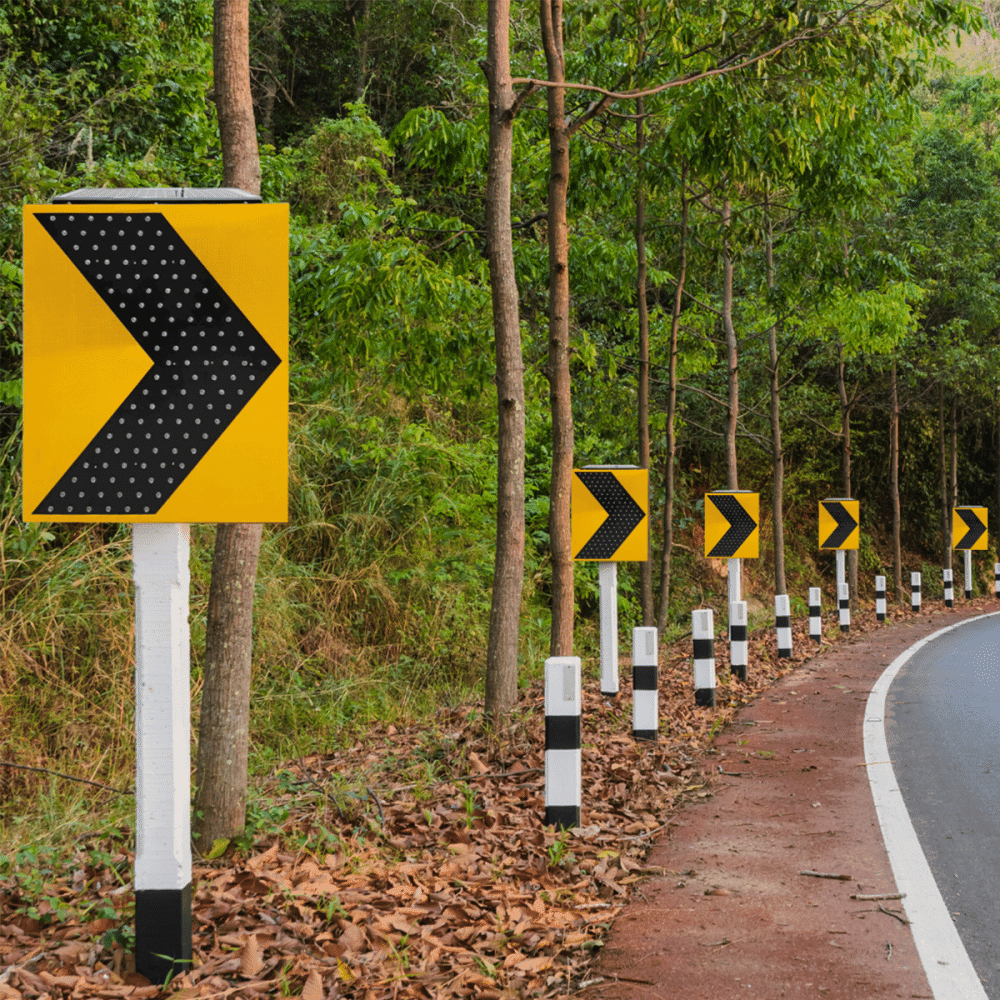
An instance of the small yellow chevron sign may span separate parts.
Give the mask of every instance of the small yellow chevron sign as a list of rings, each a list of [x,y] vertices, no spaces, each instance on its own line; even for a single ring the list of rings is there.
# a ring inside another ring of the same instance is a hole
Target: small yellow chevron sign
[[[644,562],[648,560],[649,532],[648,523],[648,470],[631,467],[592,467],[573,471],[571,495],[571,543],[575,561],[591,560]]]
[[[819,548],[829,550],[844,549],[859,549],[859,501],[847,498],[829,498],[819,501],[819,522],[818,526]]]
[[[759,494],[746,491],[713,491],[705,495],[705,556],[713,558],[759,558]]]
[[[957,550],[985,550],[987,546],[987,520],[988,514],[987,507],[967,506],[953,508],[952,530],[953,548]]]

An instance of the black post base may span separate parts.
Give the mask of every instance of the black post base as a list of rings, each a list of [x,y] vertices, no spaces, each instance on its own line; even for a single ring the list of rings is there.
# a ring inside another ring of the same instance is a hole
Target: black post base
[[[571,829],[580,826],[580,806],[545,806],[545,826],[553,825],[563,829]]]
[[[745,682],[747,679],[747,665],[740,665],[732,666],[731,664],[731,673],[740,680]]]
[[[695,700],[696,706],[716,708],[716,701],[715,688],[706,688],[704,689],[696,689],[695,694]]]
[[[152,984],[162,985],[170,974],[177,976],[191,968],[192,948],[192,902],[190,883],[182,889],[137,890],[135,897],[136,971],[149,979]]]

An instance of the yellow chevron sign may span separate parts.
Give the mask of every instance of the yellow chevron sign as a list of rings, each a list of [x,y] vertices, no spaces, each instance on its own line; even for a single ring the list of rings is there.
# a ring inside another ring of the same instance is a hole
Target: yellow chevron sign
[[[705,495],[705,556],[713,558],[759,558],[759,493],[737,491],[714,491]]]
[[[953,508],[952,530],[953,548],[959,550],[985,550],[987,546],[987,507],[965,506]]]
[[[571,495],[571,542],[574,560],[625,561],[648,561],[649,532],[648,523],[648,470],[631,467],[595,467],[573,471]]]
[[[833,550],[859,549],[859,501],[846,498],[828,498],[819,502],[819,519],[818,532],[820,549]]]

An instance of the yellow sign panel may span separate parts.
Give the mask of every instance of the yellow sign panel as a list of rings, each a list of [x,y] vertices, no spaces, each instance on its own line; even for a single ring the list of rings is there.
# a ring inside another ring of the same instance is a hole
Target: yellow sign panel
[[[648,470],[633,468],[595,467],[573,471],[571,495],[571,542],[575,560],[628,561],[644,562],[648,560],[649,533],[648,524]]]
[[[819,517],[818,532],[820,549],[835,550],[859,549],[859,501],[846,498],[830,498],[819,501]]]
[[[961,550],[969,549],[974,550],[985,550],[987,546],[987,516],[987,507],[965,506],[954,508],[952,530],[953,548]]]
[[[739,491],[714,491],[705,495],[705,556],[713,558],[759,558],[759,494]]]
[[[24,207],[24,519],[28,521],[200,522],[287,521],[288,340],[288,206],[255,204],[118,204],[66,204]]]

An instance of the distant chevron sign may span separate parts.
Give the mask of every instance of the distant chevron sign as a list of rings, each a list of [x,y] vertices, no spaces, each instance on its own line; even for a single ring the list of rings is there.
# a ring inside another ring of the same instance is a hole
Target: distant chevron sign
[[[847,498],[829,498],[819,501],[819,523],[818,528],[819,548],[828,550],[843,549],[859,549],[859,501]]]
[[[759,558],[759,493],[737,491],[714,491],[705,495],[705,556],[713,558]]]
[[[631,467],[592,467],[573,471],[571,498],[571,542],[575,560],[626,561],[646,561],[648,557],[648,470]]]
[[[112,204],[30,206],[25,209],[25,519],[87,521],[284,521],[287,513],[287,206],[250,204]]]
[[[957,550],[985,550],[987,546],[987,507],[964,506],[953,508],[953,525],[952,530],[953,548]]]

